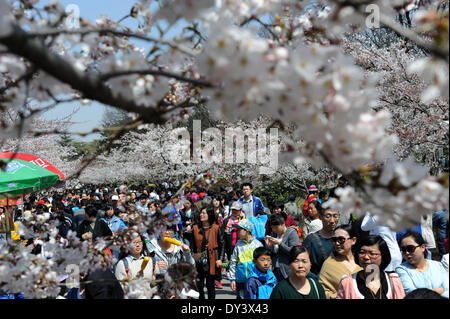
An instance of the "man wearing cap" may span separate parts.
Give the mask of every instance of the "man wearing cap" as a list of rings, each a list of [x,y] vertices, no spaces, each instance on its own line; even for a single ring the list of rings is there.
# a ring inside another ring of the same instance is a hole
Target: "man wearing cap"
[[[253,187],[251,183],[243,183],[242,188],[243,196],[238,201],[243,205],[242,209],[247,218],[254,217],[261,215],[265,215],[264,205],[263,205],[261,199],[253,195]]]
[[[262,247],[262,243],[258,240],[254,238],[252,234],[254,226],[252,222],[248,219],[243,219],[237,224],[233,225],[238,231],[239,240],[237,242],[232,255],[228,272],[228,277],[231,283],[231,289],[237,293],[237,299],[244,299],[243,292],[244,294],[245,283],[251,274],[251,269],[254,269],[248,264],[253,262],[253,253],[256,248]]]
[[[224,219],[222,226],[222,233],[224,234],[225,244],[225,252],[228,260],[230,260],[235,246],[238,240],[237,228],[233,227],[233,226],[241,221],[246,216],[242,211],[242,204],[238,201],[233,201],[230,208],[231,210],[231,215]]]
[[[308,209],[309,207],[309,203],[310,203],[315,200],[317,200],[317,198],[316,194],[318,190],[318,189],[315,185],[311,185],[308,190],[308,194],[305,200],[303,207],[303,213],[305,218],[307,218],[309,215]]]

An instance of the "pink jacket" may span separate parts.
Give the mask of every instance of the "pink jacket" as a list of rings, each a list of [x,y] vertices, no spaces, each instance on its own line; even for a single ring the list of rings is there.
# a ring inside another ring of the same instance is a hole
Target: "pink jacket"
[[[364,299],[364,297],[359,291],[357,287],[357,283],[356,278],[357,273],[351,275],[347,275],[343,276],[341,280],[339,285],[336,299]],[[399,277],[396,273],[384,273],[388,284],[387,299],[402,299],[406,296],[403,288],[402,283]]]

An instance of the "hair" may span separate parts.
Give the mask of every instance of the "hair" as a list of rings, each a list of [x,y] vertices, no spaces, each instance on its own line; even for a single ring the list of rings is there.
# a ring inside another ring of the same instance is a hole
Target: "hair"
[[[200,215],[203,210],[206,210],[208,216],[208,220],[210,225],[213,225],[216,219],[215,213],[213,208],[206,205],[203,205],[199,211],[197,213],[195,217],[195,224],[199,225],[201,226],[202,224],[200,220]]]
[[[355,258],[355,262],[360,266],[359,262],[358,253],[362,246],[369,246],[378,245],[381,255],[382,261],[380,265],[380,271],[384,271],[391,261],[391,256],[389,248],[386,242],[382,237],[375,235],[370,235],[363,238],[356,243],[354,253]]]
[[[274,210],[278,208],[281,208],[282,211],[284,211],[284,207],[285,207],[283,203],[281,202],[275,202],[275,204],[274,204],[272,209]]]
[[[319,198],[321,198],[327,195],[327,191],[323,190],[319,192]]]
[[[81,198],[80,203],[81,208],[83,206],[87,206],[89,203],[90,202],[86,199],[82,199]]]
[[[93,206],[90,205],[85,208],[85,212],[88,217],[95,217],[97,215],[97,211],[94,206]]]
[[[421,234],[417,232],[409,230],[404,234],[402,235],[399,241],[400,246],[401,245],[402,240],[408,237],[412,237],[414,240],[419,246],[426,245],[425,241]],[[427,258],[428,254],[428,252],[426,248],[424,252],[424,257]]]
[[[253,253],[253,259],[256,260],[260,257],[264,255],[269,256],[271,257],[272,255],[271,251],[267,248],[263,247],[259,247],[255,249]]]
[[[293,202],[294,200],[295,202],[296,196],[295,194],[294,194],[290,194],[289,197],[289,201]]]
[[[311,201],[308,206],[311,204],[313,204],[317,210],[320,216],[323,216],[325,210],[320,202],[316,200],[312,201]]]
[[[246,182],[242,184],[241,186],[241,190],[244,188],[242,187],[249,186],[251,190],[252,188],[253,190],[253,186],[250,182]]]
[[[438,293],[432,290],[425,288],[418,288],[408,293],[404,298],[405,299],[445,299],[447,298],[443,297]]]
[[[310,255],[308,249],[304,246],[295,246],[291,248],[289,252],[289,258],[288,260],[289,264],[293,263],[299,254],[306,252],[308,253],[308,257]]]
[[[345,224],[343,225],[337,226],[334,231],[341,229],[345,231],[349,234],[350,238],[357,237],[356,235],[356,231],[355,227],[354,227],[350,224]]]
[[[276,226],[285,224],[286,221],[283,215],[281,214],[272,214],[271,216],[270,214],[269,222],[270,226]]]

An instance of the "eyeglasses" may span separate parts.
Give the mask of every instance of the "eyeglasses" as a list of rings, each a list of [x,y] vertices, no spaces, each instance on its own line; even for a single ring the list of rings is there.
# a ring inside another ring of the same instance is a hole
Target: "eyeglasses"
[[[404,246],[400,248],[400,249],[403,254],[410,253],[410,254],[414,253],[417,248],[421,246],[419,245],[415,246],[411,245],[406,245],[408,246]]]
[[[346,243],[344,242],[349,239],[351,238],[339,237],[331,237],[331,241],[332,239],[333,243],[337,243],[336,242],[340,244]]]
[[[382,255],[380,254],[382,253],[377,253],[370,251],[366,251],[362,250],[358,252],[358,255],[361,257],[369,256],[369,258],[374,259]]]
[[[141,241],[137,241],[139,242],[135,242],[132,244],[137,245],[143,245],[143,242]]]

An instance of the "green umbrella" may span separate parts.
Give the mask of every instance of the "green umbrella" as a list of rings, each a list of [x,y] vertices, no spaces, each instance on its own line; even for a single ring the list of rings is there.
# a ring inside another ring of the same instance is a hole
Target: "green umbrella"
[[[0,169],[0,194],[7,195],[17,195],[47,188],[59,181],[59,176],[52,172],[35,164],[23,160],[15,159],[11,160],[7,159],[0,159],[0,164],[7,163],[5,170]]]

